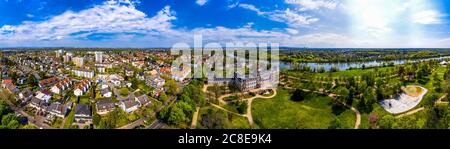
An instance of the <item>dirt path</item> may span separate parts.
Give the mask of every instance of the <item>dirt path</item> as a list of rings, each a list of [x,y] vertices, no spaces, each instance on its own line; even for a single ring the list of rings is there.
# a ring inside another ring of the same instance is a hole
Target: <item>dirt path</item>
[[[191,125],[191,129],[195,129],[197,124],[198,115],[199,113],[200,107],[196,107],[196,111],[194,112]]]

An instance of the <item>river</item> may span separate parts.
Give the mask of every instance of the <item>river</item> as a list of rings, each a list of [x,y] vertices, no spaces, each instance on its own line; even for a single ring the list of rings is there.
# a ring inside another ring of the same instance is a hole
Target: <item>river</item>
[[[411,60],[404,60],[406,59],[400,60],[381,61],[377,61],[357,62],[336,62],[328,63],[308,62],[302,62],[298,64],[300,65],[309,67],[314,70],[317,70],[322,67],[326,71],[330,71],[333,66],[339,69],[340,70],[346,70],[365,67],[365,68],[372,67],[376,67],[383,66],[383,64],[387,65],[391,63],[395,65],[404,64],[409,62],[413,62],[431,60],[436,59],[438,60],[443,59],[450,58],[450,56],[440,56],[442,57],[427,58]],[[289,62],[280,62],[280,68],[283,69],[283,68],[288,69],[292,69],[292,64]]]

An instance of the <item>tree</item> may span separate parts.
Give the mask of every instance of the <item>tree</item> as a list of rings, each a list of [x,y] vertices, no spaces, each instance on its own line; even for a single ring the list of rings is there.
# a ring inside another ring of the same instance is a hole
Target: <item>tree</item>
[[[23,125],[22,129],[37,129],[37,127],[32,124],[28,124],[24,126]]]
[[[10,121],[9,122],[6,126],[10,129],[15,129],[19,128],[20,125],[19,122],[15,119]]]
[[[158,99],[159,99],[159,101],[163,102],[167,101],[168,98],[165,92],[161,92],[161,93]]]
[[[175,106],[171,108],[169,117],[168,118],[168,122],[174,124],[178,124],[176,125],[183,123],[184,121],[185,123],[187,118],[186,116],[182,109],[181,109],[176,106]]]
[[[330,124],[328,128],[331,129],[341,129],[342,127],[341,121],[339,119],[335,118],[334,120],[330,122]]]
[[[158,114],[158,118],[163,120],[167,120],[167,119],[169,116],[170,112],[170,108],[166,106],[164,107],[160,110]]]
[[[382,117],[378,122],[379,123],[377,123],[380,128],[387,129],[393,128],[393,126],[395,122],[395,118],[391,115],[386,115]]]
[[[96,126],[98,126],[101,120],[101,116],[98,114],[94,114],[93,117],[93,124]]]
[[[0,100],[0,117],[5,114],[9,112],[10,111],[9,106],[4,102],[6,101]]]
[[[201,123],[200,121],[201,126],[202,126],[209,129],[223,129],[226,124],[228,120],[227,119],[228,116],[227,113],[219,110],[208,109],[207,114],[202,114],[201,117]]]
[[[11,121],[16,120],[17,122],[17,117],[13,114],[12,113],[8,113],[8,114],[2,116],[1,124],[4,125],[8,125]]]
[[[177,90],[177,85],[175,81],[171,79],[167,81],[166,81],[165,85],[164,85],[167,90],[167,93],[171,95],[175,95],[176,94],[178,89]]]
[[[340,86],[333,91],[339,95],[341,96],[338,98],[341,102],[348,103],[347,101],[351,98],[350,96],[350,92],[347,88]]]
[[[296,89],[290,98],[292,101],[298,101],[296,102],[300,101],[303,101],[305,96],[307,95],[307,93],[301,89]]]

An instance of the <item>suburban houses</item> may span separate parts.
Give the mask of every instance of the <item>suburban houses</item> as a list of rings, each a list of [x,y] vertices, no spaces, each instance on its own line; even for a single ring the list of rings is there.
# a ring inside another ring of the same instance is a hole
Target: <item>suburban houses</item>
[[[23,52],[13,52],[5,54],[0,60],[10,60],[12,65],[1,65],[1,90],[10,94],[21,110],[29,115],[39,120],[33,123],[41,125],[45,124],[55,128],[87,128],[106,127],[92,121],[96,114],[101,115],[101,119],[106,119],[108,114],[122,111],[130,115],[135,115],[143,110],[157,112],[153,103],[159,100],[159,95],[167,90],[165,84],[167,80],[172,78],[169,69],[169,65],[158,59],[173,59],[173,56],[164,51],[149,51],[136,54],[118,51],[87,51],[67,50],[59,48],[54,51],[42,50]],[[139,115],[138,119],[148,117],[143,115]],[[130,124],[136,119],[129,119]]]

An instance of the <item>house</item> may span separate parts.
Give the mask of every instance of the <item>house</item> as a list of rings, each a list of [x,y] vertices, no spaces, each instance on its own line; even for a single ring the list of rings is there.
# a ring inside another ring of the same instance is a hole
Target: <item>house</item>
[[[147,96],[147,95],[144,94],[138,97],[135,97],[135,99],[139,104],[139,106],[144,106],[150,103],[151,103],[151,102]]]
[[[133,76],[134,72],[134,70],[130,69],[125,69],[125,72],[126,76],[130,77]]]
[[[100,92],[101,96],[104,97],[108,97],[108,98],[112,96],[112,92],[107,88],[103,89],[101,89]]]
[[[139,105],[139,103],[137,101],[130,99],[122,101],[119,103],[119,107],[128,113],[130,113],[138,109]]]
[[[51,89],[52,92],[56,94],[60,94],[60,92],[66,90],[72,83],[70,78],[66,78],[66,79],[60,81],[54,85]]]
[[[115,104],[110,100],[102,100],[98,101],[96,105],[97,113],[101,115],[104,115],[114,110],[115,108]]]
[[[98,67],[97,66],[97,71],[100,73],[105,73],[106,72],[106,68],[104,67],[100,67],[102,66]]]
[[[17,79],[17,83],[21,85],[26,83],[27,79],[26,77],[21,77]]]
[[[56,103],[53,103],[48,106],[46,111],[50,114],[58,117],[64,118],[66,115],[68,111],[68,110],[67,106],[62,104],[58,102],[54,102]]]
[[[20,91],[15,85],[11,84],[7,85],[6,87],[9,92],[14,94]]]
[[[38,91],[36,96],[35,97],[41,100],[45,101],[45,103],[48,103],[50,100],[52,96],[51,97],[51,92],[48,90],[40,90],[42,91]]]
[[[147,85],[152,87],[156,89],[162,89],[164,87],[165,81],[165,80],[158,76],[149,76],[148,78],[147,76],[146,83]]]
[[[136,78],[137,76],[137,79],[141,80],[145,80],[144,72],[141,72],[137,73]]]
[[[29,106],[38,110],[46,110],[46,105],[45,101],[42,100],[38,98],[34,97],[33,96],[30,102]]]
[[[21,92],[19,94],[19,99],[20,99],[24,102],[29,101],[33,96],[33,95],[32,91],[28,88],[25,89]]]
[[[93,70],[79,69],[73,69],[72,71],[74,72],[75,76],[89,78],[93,78],[95,74]]]
[[[58,82],[59,79],[56,77],[52,77],[47,79],[41,80],[39,82],[39,87],[42,88],[53,85]]]
[[[9,85],[12,85],[13,83],[12,79],[3,79],[2,82],[1,86],[3,87],[1,88],[5,88]]]
[[[191,67],[187,66],[183,66],[179,68],[174,67],[171,71],[172,75],[172,78],[177,81],[182,81],[187,78],[188,78],[191,73]]]
[[[80,81],[80,82],[75,85],[74,94],[74,95],[79,96],[83,95],[86,91],[87,92],[91,84],[91,82],[90,81],[85,79],[85,80]]]
[[[80,103],[81,104],[78,104],[75,110],[75,112],[74,119],[76,123],[89,123],[93,120],[92,119],[91,107],[88,105]]]

